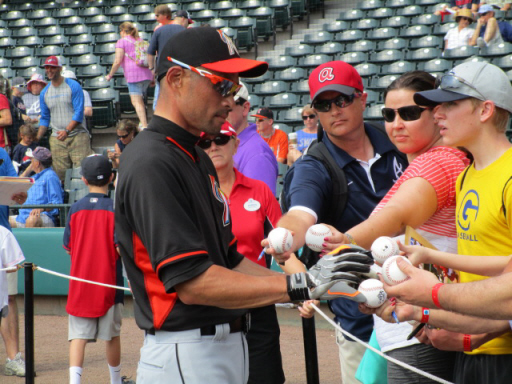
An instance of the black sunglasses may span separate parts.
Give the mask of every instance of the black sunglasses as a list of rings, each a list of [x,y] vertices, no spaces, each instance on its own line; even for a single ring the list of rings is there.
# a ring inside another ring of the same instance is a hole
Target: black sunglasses
[[[347,95],[341,94],[333,99],[327,100],[317,100],[313,103],[312,107],[318,112],[327,112],[330,110],[333,103],[340,108],[344,108],[350,106],[353,102],[356,97],[360,96],[360,93],[355,92],[351,95]]]
[[[305,122],[308,119],[312,119],[316,118],[316,115],[315,114],[311,114],[311,115],[304,116],[303,114],[302,118]]]
[[[126,139],[130,134],[129,132],[128,134],[122,135],[121,135],[116,136],[120,139]]]
[[[383,117],[386,122],[393,122],[396,117],[396,112],[400,116],[402,120],[407,121],[414,121],[419,119],[423,111],[431,108],[425,108],[413,105],[415,106],[407,106],[396,109],[388,108],[382,108],[381,112]]]
[[[212,144],[212,142],[214,142],[216,146],[223,146],[227,144],[231,138],[233,136],[219,135],[212,139],[201,139],[197,144],[199,147],[205,150],[210,148]]]

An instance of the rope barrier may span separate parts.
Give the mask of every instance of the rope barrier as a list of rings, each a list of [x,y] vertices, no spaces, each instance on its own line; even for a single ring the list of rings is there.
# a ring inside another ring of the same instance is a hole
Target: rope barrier
[[[10,266],[12,267],[0,268],[0,272],[3,271],[10,272],[14,272],[21,268],[22,267],[14,266]]]
[[[451,382],[447,381],[429,373],[420,370],[408,364],[402,362],[385,354],[359,339],[348,332],[344,330],[336,323],[331,319],[320,309],[313,303],[310,305],[327,321],[334,327],[340,331],[345,335],[349,337],[365,347],[366,348],[371,350],[387,360],[392,362],[402,367],[412,371],[420,375],[428,378],[436,382],[446,384],[454,384]]]
[[[79,281],[96,285],[112,288],[126,291],[131,292],[130,288],[123,287],[115,285],[106,284],[79,278],[67,275],[46,269],[38,266],[34,266],[34,269],[49,274],[61,277],[66,279],[71,280]]]

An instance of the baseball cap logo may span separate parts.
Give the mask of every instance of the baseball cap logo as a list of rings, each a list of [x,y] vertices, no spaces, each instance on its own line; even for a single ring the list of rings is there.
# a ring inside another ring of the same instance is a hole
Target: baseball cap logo
[[[226,44],[227,44],[230,56],[231,55],[238,54],[238,52],[235,45],[232,41],[229,36],[225,35],[222,31],[218,30],[217,31],[222,41]]]
[[[321,82],[330,81],[334,80],[333,68],[329,67],[326,67],[321,70],[319,74],[319,81]]]

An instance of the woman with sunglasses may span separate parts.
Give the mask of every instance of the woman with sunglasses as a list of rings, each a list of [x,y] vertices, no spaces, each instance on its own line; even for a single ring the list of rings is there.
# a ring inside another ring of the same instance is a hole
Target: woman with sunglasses
[[[203,133],[197,145],[207,153],[211,159],[217,172],[221,190],[227,199],[231,215],[233,232],[237,239],[237,250],[247,258],[260,265],[266,267],[270,266],[270,260],[262,253],[261,240],[265,238],[281,216],[279,204],[268,186],[264,182],[246,177],[235,169],[233,157],[237,151],[239,140],[233,127],[227,121],[222,127],[219,135],[212,136]],[[246,336],[249,350],[249,384],[265,383],[276,384],[281,384],[285,382],[279,343],[280,330],[274,305],[251,309],[251,327]],[[288,273],[304,271],[304,267],[293,255],[282,268]]]
[[[134,138],[137,134],[137,124],[131,120],[127,119],[123,119],[118,123],[117,130],[117,135],[118,139],[115,144],[114,151],[107,150],[107,157],[111,160],[113,168],[119,168],[119,159],[121,154],[125,148]]]
[[[475,30],[469,27],[474,20],[473,13],[468,9],[461,9],[456,12],[455,20],[458,25],[450,29],[446,34],[444,38],[444,49],[451,49],[459,47],[468,45],[472,37]]]
[[[402,236],[407,225],[412,227],[438,249],[451,252],[456,250],[455,205],[455,184],[457,177],[469,163],[465,153],[457,149],[443,146],[439,128],[435,120],[432,109],[421,107],[414,103],[413,96],[416,92],[435,89],[435,77],[423,71],[414,71],[405,74],[390,84],[384,93],[385,106],[382,110],[386,131],[392,142],[408,157],[409,165],[367,220],[347,231],[344,235],[336,231],[326,248],[325,253],[341,243],[352,242],[369,249],[375,239],[381,236]],[[391,324],[385,323],[382,319],[375,317],[375,326],[374,331],[382,351],[391,356],[444,379],[451,380],[453,373],[453,353],[440,351],[428,345],[428,340],[422,332],[409,341],[405,341],[413,328],[409,323]],[[389,383],[397,384],[433,382],[389,362],[387,377]],[[369,314],[377,312],[360,304],[360,311]]]
[[[304,128],[296,132],[297,136],[297,148],[289,148],[287,159],[287,164],[290,166],[302,155],[304,151],[309,145],[313,140],[317,139],[318,121],[318,117],[316,111],[308,104],[303,107],[302,114],[302,118],[304,122]]]

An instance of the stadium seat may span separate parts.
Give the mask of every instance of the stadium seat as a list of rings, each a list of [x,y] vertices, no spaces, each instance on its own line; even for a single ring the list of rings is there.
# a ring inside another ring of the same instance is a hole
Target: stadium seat
[[[367,19],[363,19],[351,22],[350,27],[351,25],[351,29],[362,30],[370,30],[375,29],[379,27],[379,22],[377,19],[365,18]]]
[[[236,30],[236,44],[238,49],[250,51],[255,46],[257,50],[257,44],[255,32],[256,22],[255,18],[245,17],[241,17],[236,19],[230,20],[228,23],[229,27]]]
[[[404,39],[399,37],[395,38],[394,38],[383,41],[379,41],[377,45],[377,50],[382,50],[391,49],[400,50],[405,49],[408,47],[409,41],[408,39]]]
[[[105,43],[103,44],[98,44],[94,47],[94,51],[93,51],[95,55],[106,55],[110,54],[115,53],[115,49],[116,43]]]
[[[284,132],[288,134],[292,132],[294,132],[293,131],[292,127],[286,124],[282,123],[275,123],[272,128],[281,130]],[[279,172],[280,175],[284,175],[285,174],[288,167],[284,164],[278,162]],[[279,164],[281,164],[281,166],[279,166]]]
[[[319,54],[313,54],[300,59],[298,65],[303,68],[314,68],[322,64],[327,62],[332,61],[333,57],[331,55]]]
[[[368,96],[367,97],[367,102],[366,100],[367,105],[372,105],[377,103],[381,103],[380,97],[380,93],[375,91],[369,90],[365,90],[365,92]]]
[[[399,33],[399,30],[391,27],[385,27],[383,28],[379,28],[371,30],[367,32],[367,38],[370,40],[384,40],[396,37]]]
[[[375,52],[370,55],[370,62],[376,63],[380,63],[393,62],[403,60],[404,54],[403,52],[398,50],[393,49],[389,49],[387,50]]]
[[[93,47],[91,45],[87,44],[78,44],[71,46],[65,50],[64,55],[65,56],[78,56],[86,54],[91,54],[92,52]]]
[[[266,41],[271,37],[273,37],[274,46],[276,38],[275,32],[274,9],[267,7],[261,7],[257,8],[248,10],[247,15],[249,17],[253,17],[256,21],[256,32],[258,37]]]
[[[367,18],[382,19],[391,17],[395,15],[395,11],[391,8],[386,8],[382,7],[382,8],[373,9],[373,10],[367,12]]]
[[[42,29],[46,27],[53,26],[57,26],[58,23],[56,19],[52,17],[44,17],[46,18],[38,19],[34,20],[34,27],[38,29],[38,34],[40,34]]]
[[[442,37],[433,35],[426,35],[428,36],[424,36],[413,39],[410,40],[409,44],[410,48],[414,49],[423,48],[429,47],[440,48],[444,46],[444,42]]]
[[[512,44],[507,42],[503,42],[505,43],[494,44],[480,49],[480,54],[482,57],[486,57],[505,56],[511,53],[512,53]]]
[[[77,26],[65,28],[64,33],[66,36],[70,36],[79,35],[85,33],[91,33],[91,29],[89,26],[83,25],[77,25]]]
[[[271,71],[267,71],[264,75],[254,78],[245,78],[244,77],[243,82],[249,84],[258,84],[266,82],[273,79],[275,74]],[[261,60],[266,61],[263,59],[259,58],[257,59]]]
[[[444,37],[448,31],[448,30],[457,26],[457,24],[453,22],[448,22],[450,23],[439,24],[435,25],[433,29],[432,34],[439,36],[443,36]]]
[[[406,26],[409,25],[409,18],[402,16],[394,16],[389,18],[381,20],[380,25],[382,27],[386,27],[401,28]]]
[[[25,56],[27,57],[20,58],[16,60],[13,60],[12,63],[11,67],[14,69],[20,69],[38,66],[39,64],[39,59],[35,57],[31,56]]]
[[[386,0],[385,5],[386,7],[397,8],[402,8],[414,4],[414,0]]]
[[[424,6],[428,6],[440,4],[438,0],[418,0],[415,2],[419,5]]]
[[[112,83],[106,80],[104,75],[100,76],[94,77],[89,77],[84,79],[82,87],[88,91],[93,91],[99,89],[109,88],[112,87]]]
[[[289,0],[290,2],[291,10],[291,14],[292,18],[298,18],[298,20],[302,20],[304,16],[308,13],[308,11],[306,7],[306,0]]]
[[[235,8],[235,3],[231,1],[213,1],[208,3],[209,10],[210,9],[219,12],[224,10],[228,10],[234,8]]]
[[[99,24],[101,25],[96,25],[92,26],[91,31],[93,35],[110,33],[114,32],[115,33],[118,29],[115,25],[111,24]]]
[[[293,31],[293,26],[292,22],[293,22],[291,14],[291,8],[290,4],[288,0],[269,0],[266,5],[274,10],[274,16],[275,24],[276,28],[281,28],[283,31],[287,29],[288,26],[292,25],[291,34]]]
[[[71,16],[75,16],[77,15],[77,11],[75,9],[69,8],[59,8],[61,9],[56,9],[52,12],[52,16],[57,19],[61,19],[66,18]]]
[[[359,8],[366,11],[381,8],[385,6],[385,2],[384,1],[376,0],[365,0],[359,3]]]
[[[430,13],[426,14],[425,14],[414,17],[411,22],[414,25],[434,25],[440,23],[441,19],[441,17]]]
[[[108,16],[102,14],[91,17],[85,19],[85,25],[94,27],[98,25],[102,25],[104,24],[109,25],[111,22],[111,18]]]
[[[376,64],[367,63],[363,63],[355,66],[355,68],[362,78],[363,77],[371,77],[379,74],[380,72],[380,66],[374,65]]]
[[[277,121],[278,123],[293,124],[303,124],[302,116],[302,112],[303,108],[301,107],[296,107],[288,110],[281,111],[279,112]]]
[[[49,36],[44,38],[43,41],[43,45],[59,45],[64,46],[69,44],[69,38],[66,36],[60,35],[56,35],[54,36]]]
[[[94,64],[89,64],[91,65],[82,66],[78,67],[76,75],[80,78],[94,78],[100,76],[104,76],[107,72],[106,68],[100,65]],[[77,65],[74,61],[75,57],[73,60],[73,65]],[[82,57],[83,56],[80,56],[75,59],[78,59]],[[119,80],[116,77],[115,81]],[[92,55],[88,55],[93,57],[95,57]],[[123,78],[124,80],[124,77],[120,77]]]
[[[418,69],[431,73],[442,73],[447,71],[453,68],[453,62],[450,61],[445,59],[440,58],[436,58],[425,62],[419,63],[418,64]]]
[[[0,48],[6,48],[15,47],[16,45],[16,41],[13,39],[9,37],[2,37],[4,38],[0,38]]]
[[[46,45],[46,46],[39,48],[36,49],[36,56],[40,58],[46,58],[49,56],[59,56],[63,55],[64,48],[62,46],[52,45]]]
[[[14,70],[9,67],[4,67],[6,68],[0,68],[0,73],[4,78],[11,79],[16,75]]]
[[[411,17],[421,15],[424,13],[424,8],[420,6],[416,5],[410,5],[405,7],[397,9],[397,15],[400,16],[404,16]]]
[[[135,22],[137,21],[137,17],[136,16],[129,13],[127,13],[123,14],[114,16],[111,17],[111,22],[116,25],[118,25],[124,22]]]
[[[24,15],[21,11],[15,10],[13,10],[2,14],[2,19],[6,21],[18,20],[24,17]]]
[[[353,10],[342,11],[336,19],[336,20],[347,21],[354,21],[362,19],[366,17],[366,13],[364,10],[358,9],[351,9]]]
[[[218,13],[215,11],[207,9],[205,9],[201,11],[196,13],[192,16],[195,22],[209,22],[217,17]]]
[[[21,46],[17,46],[17,47],[10,49],[5,52],[5,56],[6,58],[15,59],[19,59],[28,56],[34,56],[34,48],[27,47]],[[13,66],[14,64],[14,59],[13,61]]]
[[[315,49],[315,53],[330,55],[333,55],[341,53],[341,52],[345,51],[345,47],[343,44],[335,42],[330,42],[323,45],[319,46]]]
[[[17,69],[17,76],[23,77],[24,79],[28,79],[35,73],[37,73],[41,71],[39,67],[37,66],[32,66],[34,67],[23,68]]]
[[[449,59],[459,59],[469,57],[475,55],[477,55],[479,51],[479,48],[474,46],[464,46],[456,48],[445,50],[444,54],[444,58]]]
[[[0,57],[0,68],[7,68],[11,67],[12,63],[13,62],[9,59],[3,58],[5,57]]]
[[[33,28],[29,27],[23,27],[25,28],[16,29],[12,31],[12,37],[17,39],[34,36],[34,32]],[[18,41],[17,44],[17,45],[21,45]]]
[[[69,38],[69,43],[72,44],[92,44],[94,41],[92,34],[86,33],[78,35],[74,35]]]
[[[92,54],[86,54],[78,56],[73,56],[71,59],[71,64],[74,66],[80,67],[85,66],[89,67],[90,66],[99,64],[99,57],[91,53]],[[96,74],[97,75],[104,74],[104,72]]]
[[[51,2],[46,2],[38,3],[39,7],[43,9],[49,10],[53,10],[51,11],[58,9],[62,7],[62,5],[54,1],[49,1]]]
[[[492,61],[488,58],[484,58],[476,55],[475,56],[471,56],[466,58],[463,58],[454,62],[452,62],[452,65],[455,66],[463,63],[470,62],[490,62]]]
[[[303,79],[307,77],[307,73],[305,69],[297,67],[292,67],[286,69],[282,71],[277,71],[276,74],[276,80],[287,81],[297,81]]]
[[[361,40],[365,38],[365,32],[361,30],[346,30],[346,31],[339,33],[335,34],[334,41],[345,43],[345,42],[349,42]]]
[[[126,78],[124,76],[120,77],[114,78],[114,82],[113,87],[115,90],[122,90],[126,91],[128,90],[127,85]]]
[[[129,13],[135,15],[142,15],[150,13],[153,13],[154,9],[151,5],[147,4],[139,4],[129,8]]]
[[[363,113],[363,116],[365,120],[383,120],[382,113],[382,109],[384,106],[384,104],[375,104],[366,108]]]
[[[93,115],[91,121],[92,128],[99,129],[103,129],[115,126],[118,122],[116,111],[114,104],[114,100],[100,101],[96,101],[92,100],[93,108]]]
[[[237,4],[238,8],[246,10],[256,9],[263,6],[263,2],[259,0],[246,0],[244,1],[238,1]]]
[[[104,9],[104,13],[106,16],[110,16],[110,17],[119,15],[127,13],[127,8],[119,5],[120,6],[108,7]]]
[[[37,20],[42,19],[46,17],[50,17],[51,16],[51,12],[47,10],[41,9],[38,9],[30,11],[26,16],[28,20]]]
[[[233,9],[228,9],[220,11],[219,16],[221,18],[229,21],[234,19],[241,18],[245,16],[246,16],[246,11],[238,8],[231,8]]]
[[[94,36],[95,42],[96,44],[109,43],[113,42],[117,42],[119,38],[119,36],[118,34],[114,32],[109,32],[111,33],[99,34]]]
[[[494,64],[498,66],[502,69],[511,69],[512,67],[512,54],[510,54],[503,57],[493,59],[492,62]]]
[[[339,60],[344,61],[354,66],[358,64],[367,62],[368,58],[368,54],[364,52],[348,52],[343,54],[335,56],[335,60]]]
[[[376,47],[376,46],[375,42],[368,40],[361,40],[356,42],[352,43],[346,45],[346,51],[351,52],[367,52],[374,51]]]
[[[77,16],[69,16],[71,17],[64,18],[59,20],[59,24],[60,26],[65,28],[66,27],[75,25],[79,24],[83,24],[84,21],[81,17]]]
[[[338,20],[338,21],[331,22],[327,23],[324,23],[322,28],[323,30],[333,34],[341,32],[347,30],[350,26],[350,22],[347,22]]]
[[[25,18],[21,18],[16,20],[11,20],[7,22],[7,25],[9,28],[16,29],[27,27],[32,27],[33,25],[33,21]]]
[[[402,37],[415,38],[428,35],[432,33],[431,27],[426,25],[414,25],[406,28],[401,32],[400,36]]]
[[[324,31],[317,31],[319,32],[305,34],[303,39],[300,44],[307,44],[311,45],[320,44],[324,44],[333,40],[333,36],[331,33]]]
[[[249,101],[252,107],[253,106],[260,107],[264,105],[263,102],[264,99],[256,95],[253,95],[249,94]]]
[[[295,93],[298,94],[309,94],[310,90],[309,89],[308,79],[305,79],[300,81],[294,82],[292,82],[290,91]]]
[[[390,64],[384,65],[382,67],[382,74],[386,75],[395,74],[403,74],[403,73],[412,71],[416,69],[416,65],[414,63],[406,61],[397,61],[399,62],[394,62]]]
[[[0,38],[7,37],[11,37],[12,33],[13,32],[9,29],[7,28],[0,28]]]
[[[297,63],[297,59],[291,56],[282,55],[277,57],[272,57],[267,60],[268,61],[270,70],[281,70],[295,66]]]
[[[102,15],[103,13],[102,9],[94,6],[89,6],[91,7],[86,7],[79,10],[78,12],[78,16],[86,18],[91,18],[98,15]]]
[[[314,46],[305,44],[302,44],[298,45],[294,45],[290,47],[286,47],[285,50],[285,54],[294,57],[302,57],[315,53],[315,49]]]
[[[129,7],[131,5],[132,1],[130,0],[109,0],[108,3],[108,4],[110,7],[119,6]]]
[[[428,47],[424,48],[420,48],[415,50],[411,50],[406,53],[406,58],[407,60],[416,61],[429,60],[441,57],[441,55],[442,51],[438,48],[434,47]]]
[[[289,91],[289,86],[286,82],[278,80],[272,80],[262,83],[256,84],[253,89],[253,93],[257,95],[275,95],[280,93],[284,93]]]
[[[297,96],[293,93],[282,93],[266,98],[266,104],[272,109],[279,109],[290,108],[296,106],[298,102]]]

